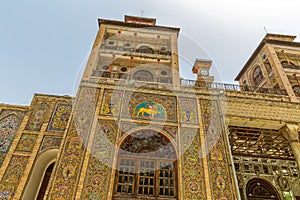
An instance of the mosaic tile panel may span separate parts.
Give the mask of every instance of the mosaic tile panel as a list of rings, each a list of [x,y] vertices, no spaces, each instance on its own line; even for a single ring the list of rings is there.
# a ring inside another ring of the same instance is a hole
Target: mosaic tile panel
[[[185,128],[181,128],[180,135],[181,144],[182,158],[183,170],[182,175],[183,187],[183,191],[184,199],[193,200],[206,199],[205,190],[205,184],[204,177],[203,164],[201,150],[201,145],[199,133],[198,129]]]
[[[81,139],[77,134],[76,128],[73,123],[68,133],[65,146],[59,162],[57,168],[55,179],[53,181],[53,186],[49,195],[49,199],[73,199],[76,191],[77,184],[77,180],[79,176],[81,164],[84,158],[84,146]]]
[[[33,149],[36,142],[37,137],[39,136],[35,134],[23,134],[18,144],[16,149],[17,151],[28,152],[32,152]]]
[[[196,103],[196,99],[188,98],[179,98],[178,101],[179,106],[180,122],[183,123],[192,123],[196,124],[198,123],[197,108]]]
[[[76,100],[75,104],[75,108],[73,114],[74,122],[78,134],[82,139],[84,143],[85,144],[86,144],[88,136],[89,136],[89,131],[91,127],[96,108],[96,101],[98,98],[98,90],[93,88],[81,88],[80,94]]]
[[[87,171],[86,177],[84,183],[81,199],[107,199],[107,195],[109,186],[110,178],[110,173],[111,173],[114,154],[114,147],[116,139],[117,133],[117,126],[115,121],[108,121],[100,120],[98,124],[94,139]]]
[[[72,109],[72,105],[70,104],[62,104],[58,103],[56,106],[55,110],[51,119],[48,127],[48,131],[61,132],[65,131],[67,125],[71,114]]]
[[[42,141],[41,148],[40,146],[39,152],[41,152],[48,149],[59,149],[60,146],[62,141],[62,137],[50,136],[44,136],[43,140]]]
[[[38,102],[37,101],[37,106],[33,109],[32,113],[25,129],[25,130],[29,130],[38,131],[40,130],[42,125],[45,121],[47,119],[48,113],[50,109],[50,104],[46,102],[40,102],[42,101]]]
[[[105,90],[101,109],[101,114],[108,115],[118,116],[119,115],[122,98],[123,91],[113,90]]]
[[[90,129],[93,121],[93,117],[95,113],[96,103],[98,96],[98,90],[93,88],[86,88],[82,87],[79,95],[75,103],[75,107],[73,116],[74,118],[72,125],[68,131],[65,145],[57,168],[56,177],[53,182],[53,187],[49,199],[73,199],[75,195],[77,186],[77,182],[79,178],[80,170],[84,157],[85,149],[85,145],[88,141]]]
[[[133,93],[127,92],[125,95],[125,99],[123,103],[123,109],[122,116],[127,117],[143,119],[147,120],[166,121],[173,122],[177,122],[176,105],[176,97],[150,94],[142,93]]]
[[[2,119],[2,118],[12,114],[14,114],[19,117],[20,120],[22,120],[25,115],[25,111],[13,110],[7,109],[3,109],[0,114],[0,119]]]
[[[19,118],[16,115],[12,114],[14,115],[9,115],[5,117],[0,120],[0,154],[6,154],[8,151],[15,136],[19,126],[20,122]]]
[[[1,167],[3,163],[6,156],[6,154],[0,154],[0,167]]]
[[[225,153],[226,152],[223,134],[218,105],[216,101],[205,100],[201,100],[201,108],[203,115],[203,120],[205,132],[205,137],[206,147],[209,151],[208,156],[208,163],[211,183],[212,193],[214,199],[220,199],[229,200],[234,199],[233,188],[231,182],[231,177],[229,172],[228,165]]]
[[[0,199],[4,200],[7,199],[13,199],[14,194],[17,187],[24,171],[27,162],[29,157],[19,156],[13,156],[3,177],[0,184]]]

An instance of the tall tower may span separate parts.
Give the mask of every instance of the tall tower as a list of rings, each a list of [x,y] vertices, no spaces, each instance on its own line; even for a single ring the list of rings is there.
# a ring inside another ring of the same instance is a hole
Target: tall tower
[[[179,75],[177,40],[179,29],[172,27],[158,26],[155,19],[141,17],[125,16],[125,22],[110,20],[99,19],[99,29],[77,93],[73,112],[66,132],[61,151],[46,193],[47,199],[112,199],[116,200],[135,199],[168,199],[172,200],[195,199],[237,199],[236,189],[228,144],[217,91],[212,94],[207,92],[207,88],[197,89],[181,85]],[[207,63],[198,60],[197,67],[209,69],[211,62]]]
[[[269,92],[288,95],[291,101],[295,102],[299,102],[300,92],[300,50],[299,52],[300,43],[294,42],[295,36],[274,34],[267,34],[263,39],[249,59],[239,74],[237,75],[236,80],[243,86],[245,90],[258,91],[267,93]]]

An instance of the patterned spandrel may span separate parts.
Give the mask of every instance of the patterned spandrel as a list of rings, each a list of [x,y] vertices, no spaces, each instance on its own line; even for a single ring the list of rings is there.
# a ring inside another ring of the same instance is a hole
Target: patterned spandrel
[[[50,136],[44,136],[43,141],[42,139],[42,143],[40,147],[39,152],[41,152],[48,149],[59,149],[60,146],[62,141],[62,137]]]
[[[67,125],[71,114],[72,109],[72,105],[70,104],[64,104],[58,103],[53,114],[48,127],[48,131],[61,132],[65,131]]]

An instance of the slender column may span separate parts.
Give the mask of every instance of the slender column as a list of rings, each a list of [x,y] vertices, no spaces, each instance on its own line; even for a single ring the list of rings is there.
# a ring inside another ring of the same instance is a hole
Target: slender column
[[[300,149],[299,132],[299,126],[295,124],[286,124],[281,130],[283,134],[284,137],[288,140],[291,147],[296,161],[298,166],[299,172],[300,170]]]

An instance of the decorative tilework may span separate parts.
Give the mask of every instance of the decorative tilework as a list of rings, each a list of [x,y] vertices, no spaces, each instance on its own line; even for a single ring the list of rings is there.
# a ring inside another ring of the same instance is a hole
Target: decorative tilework
[[[199,130],[190,128],[181,128],[180,136],[181,144],[183,171],[182,175],[183,185],[183,191],[184,199],[193,200],[206,199],[205,190],[203,166],[203,163],[201,155],[201,144],[199,134]]]
[[[77,132],[85,144],[86,144],[89,134],[90,128],[92,124],[95,111],[96,107],[96,101],[98,98],[98,90],[93,88],[87,88],[83,87],[82,89],[81,87],[80,93],[76,100],[75,105],[74,113],[73,114],[74,120],[74,124],[76,127]]]
[[[0,167],[1,167],[4,160],[6,156],[6,154],[0,154]]]
[[[203,120],[205,132],[205,137],[206,147],[209,151],[208,156],[208,163],[210,175],[212,192],[214,199],[220,199],[229,200],[234,199],[233,190],[231,183],[231,180],[228,168],[228,165],[225,154],[226,150],[225,148],[224,139],[218,106],[218,103],[215,101],[205,100],[201,100],[201,108],[203,115]]]
[[[76,184],[79,177],[80,170],[81,164],[84,158],[84,146],[80,137],[77,135],[76,128],[72,122],[72,124],[67,134],[66,143],[59,162],[57,168],[58,169],[56,173],[55,179],[53,181],[53,186],[49,195],[49,199],[73,199],[76,191]]]
[[[126,134],[131,130],[137,127],[140,127],[147,126],[150,124],[138,124],[131,122],[121,122],[121,137]],[[176,141],[177,129],[177,127],[169,126],[163,126],[162,130],[166,132]],[[155,127],[156,126],[151,126],[151,127]],[[146,127],[149,128],[150,128],[150,127]]]
[[[3,177],[0,184],[0,199],[4,200],[7,199],[13,199],[14,194],[17,187],[21,178],[27,162],[28,161],[28,157],[20,156],[13,156]]]
[[[107,194],[109,185],[110,175],[112,169],[112,165],[114,154],[114,148],[116,139],[117,131],[116,121],[106,121],[102,120],[98,122],[97,130],[93,142],[89,163],[85,180],[81,199],[107,199]]]
[[[157,103],[151,102],[141,102],[136,106],[132,115],[137,117],[139,118],[152,119],[161,120],[165,120],[166,118],[166,113],[165,108],[161,105]]]
[[[115,116],[119,115],[121,103],[122,97],[122,91],[114,90],[105,90],[101,109],[101,114],[107,115],[111,115]]]
[[[68,123],[69,119],[72,109],[72,105],[70,104],[62,104],[58,103],[56,106],[56,107],[50,122],[49,124],[48,131],[56,131],[61,132],[65,131],[66,127]]]
[[[155,104],[156,105],[161,105],[164,109],[166,113],[165,114],[165,115],[166,121],[175,122],[177,122],[176,105],[176,97],[170,96],[156,95],[152,94],[140,93],[133,93],[127,92],[125,95],[125,99],[123,103],[123,110],[122,115],[125,117],[139,118],[143,119],[154,120],[165,120],[165,119],[161,118],[151,117],[146,117],[141,115],[137,115],[136,111],[135,110],[139,104],[146,102]],[[147,109],[153,110],[150,112],[155,112],[153,108],[149,108]]]
[[[20,123],[19,119],[16,115],[12,114],[5,117],[0,120],[0,153],[2,154],[6,154],[8,151],[13,140],[15,136]]]
[[[49,199],[73,199],[76,193],[77,181],[79,177],[81,165],[84,159],[85,147],[89,137],[89,134],[95,112],[96,105],[96,101],[98,97],[98,90],[93,88],[88,88],[82,87],[78,96],[75,103],[75,107],[73,115],[74,119],[68,132],[66,138],[66,142],[60,158],[57,168],[56,176],[53,182],[53,186],[49,195]]]
[[[39,150],[39,152],[41,152],[48,149],[59,149],[60,146],[62,141],[62,137],[50,136],[44,136],[41,146]]]
[[[188,98],[179,98],[178,101],[179,106],[180,120],[181,123],[193,123],[197,124],[198,122],[197,112],[196,99]]]
[[[35,134],[23,134],[17,146],[16,150],[19,151],[28,152],[32,152],[33,149],[37,138],[39,136]]]
[[[21,121],[25,115],[25,111],[14,110],[10,109],[3,109],[0,114],[0,119],[9,115],[16,114],[14,115],[18,116],[18,117]]]
[[[25,129],[27,130],[31,130],[38,131],[42,128],[41,127],[45,120],[47,115],[47,112],[49,112],[50,106],[50,104],[46,102],[37,102],[37,106],[34,109],[32,113]]]

